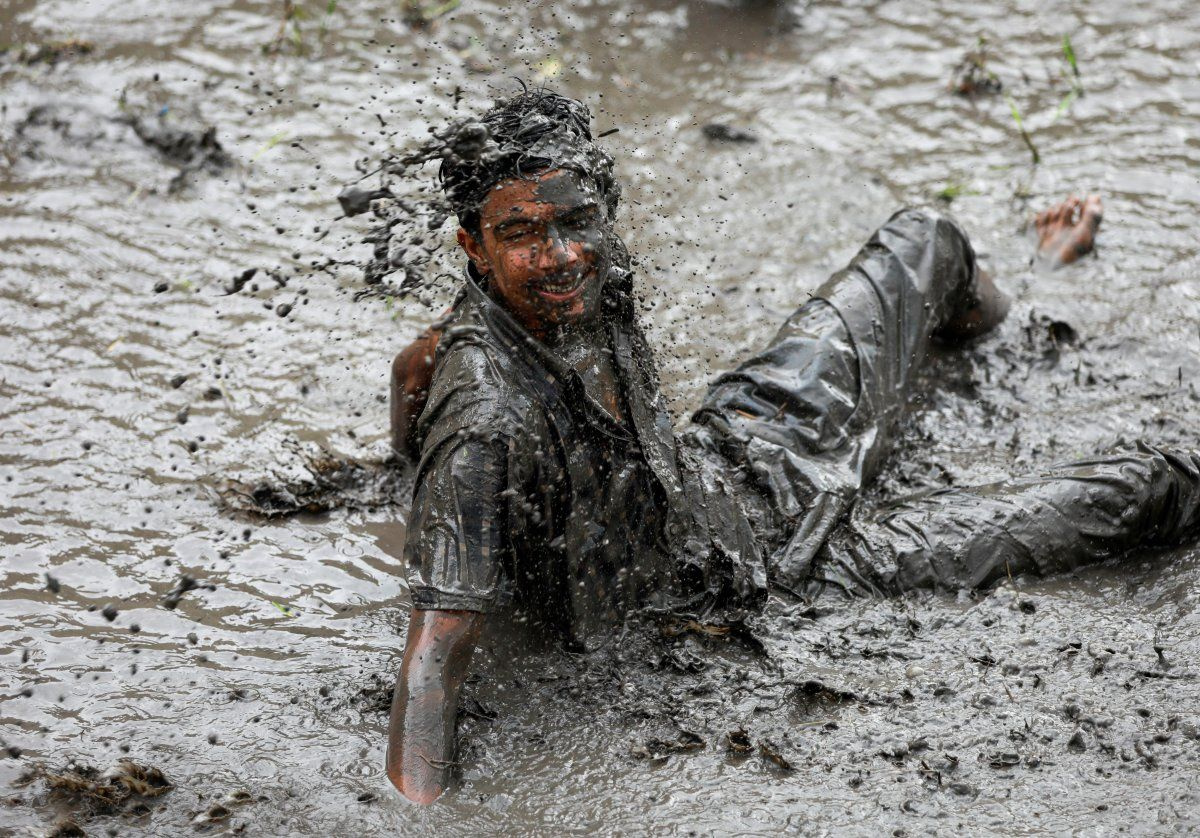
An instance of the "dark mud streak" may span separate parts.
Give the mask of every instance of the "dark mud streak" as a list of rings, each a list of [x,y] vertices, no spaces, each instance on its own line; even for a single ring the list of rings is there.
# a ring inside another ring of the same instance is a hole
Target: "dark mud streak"
[[[232,166],[233,160],[217,140],[217,127],[176,124],[178,118],[168,118],[167,108],[153,117],[137,113],[135,107],[125,105],[126,112],[115,115],[106,115],[77,104],[57,103],[34,106],[15,126],[13,133],[17,140],[16,155],[37,160],[53,157],[68,150],[70,154],[79,153],[81,147],[93,154],[112,155],[129,140],[120,129],[127,126],[133,138],[157,153],[162,161],[178,170],[168,183],[168,192],[173,194],[183,188],[194,173],[218,174]],[[55,148],[60,143],[68,148]]]

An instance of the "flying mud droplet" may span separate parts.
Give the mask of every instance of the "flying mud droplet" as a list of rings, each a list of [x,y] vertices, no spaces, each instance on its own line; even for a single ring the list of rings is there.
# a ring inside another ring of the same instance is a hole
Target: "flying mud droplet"
[[[703,126],[701,130],[704,136],[711,141],[721,143],[749,144],[758,142],[758,137],[748,130],[737,126],[723,123],[710,123]]]

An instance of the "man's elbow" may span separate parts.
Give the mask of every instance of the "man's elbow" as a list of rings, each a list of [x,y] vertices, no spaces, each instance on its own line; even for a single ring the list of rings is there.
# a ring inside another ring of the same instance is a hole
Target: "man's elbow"
[[[416,436],[417,420],[425,406],[432,381],[434,356],[441,332],[430,330],[420,336],[393,359],[391,370],[391,418],[392,446],[397,454],[415,459],[418,454]]]
[[[387,771],[387,777],[394,787],[408,800],[419,805],[429,805],[436,801],[445,792],[443,787],[415,784],[398,767],[388,766]]]

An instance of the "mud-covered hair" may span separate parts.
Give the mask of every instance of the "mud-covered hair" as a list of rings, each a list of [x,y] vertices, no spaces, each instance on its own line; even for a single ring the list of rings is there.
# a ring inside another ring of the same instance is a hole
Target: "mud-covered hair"
[[[480,210],[490,191],[503,180],[556,169],[576,171],[604,198],[611,223],[621,196],[612,157],[595,142],[590,129],[591,115],[585,104],[543,88],[531,89],[523,84],[521,93],[497,99],[485,113],[430,129],[430,138],[401,152],[387,154],[381,163],[367,173],[382,172],[384,181],[377,190],[351,185],[338,197],[347,216],[370,210],[378,220],[364,240],[372,245],[372,258],[364,265],[365,295],[401,298],[417,289],[430,289],[446,274],[434,257],[447,241],[429,233],[441,230],[450,214],[474,237],[480,238]],[[623,242],[610,224],[606,236],[612,261],[605,291],[629,297],[632,289],[632,260]],[[437,184],[428,184],[426,165],[439,162]],[[405,275],[398,287],[384,280],[400,270]],[[372,160],[361,160],[361,171],[367,172]],[[392,192],[393,186],[405,185],[400,192]]]
[[[461,226],[477,238],[480,233],[480,209],[491,189],[503,180],[555,169],[569,169],[592,181],[603,196],[611,218],[620,199],[620,187],[613,174],[613,158],[595,142],[591,132],[591,113],[583,103],[543,88],[529,89],[510,97],[498,99],[478,120],[460,124],[447,142],[439,173],[439,181],[446,197]]]

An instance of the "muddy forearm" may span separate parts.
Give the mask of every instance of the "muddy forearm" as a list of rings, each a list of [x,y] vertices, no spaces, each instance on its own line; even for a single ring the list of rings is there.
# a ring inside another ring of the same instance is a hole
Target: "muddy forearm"
[[[459,693],[483,622],[481,613],[461,611],[426,611],[414,609],[411,614],[404,656],[392,703],[387,759],[387,772],[390,780],[405,796],[418,803],[427,804],[437,799],[445,789],[449,779],[455,751],[455,726]]]

